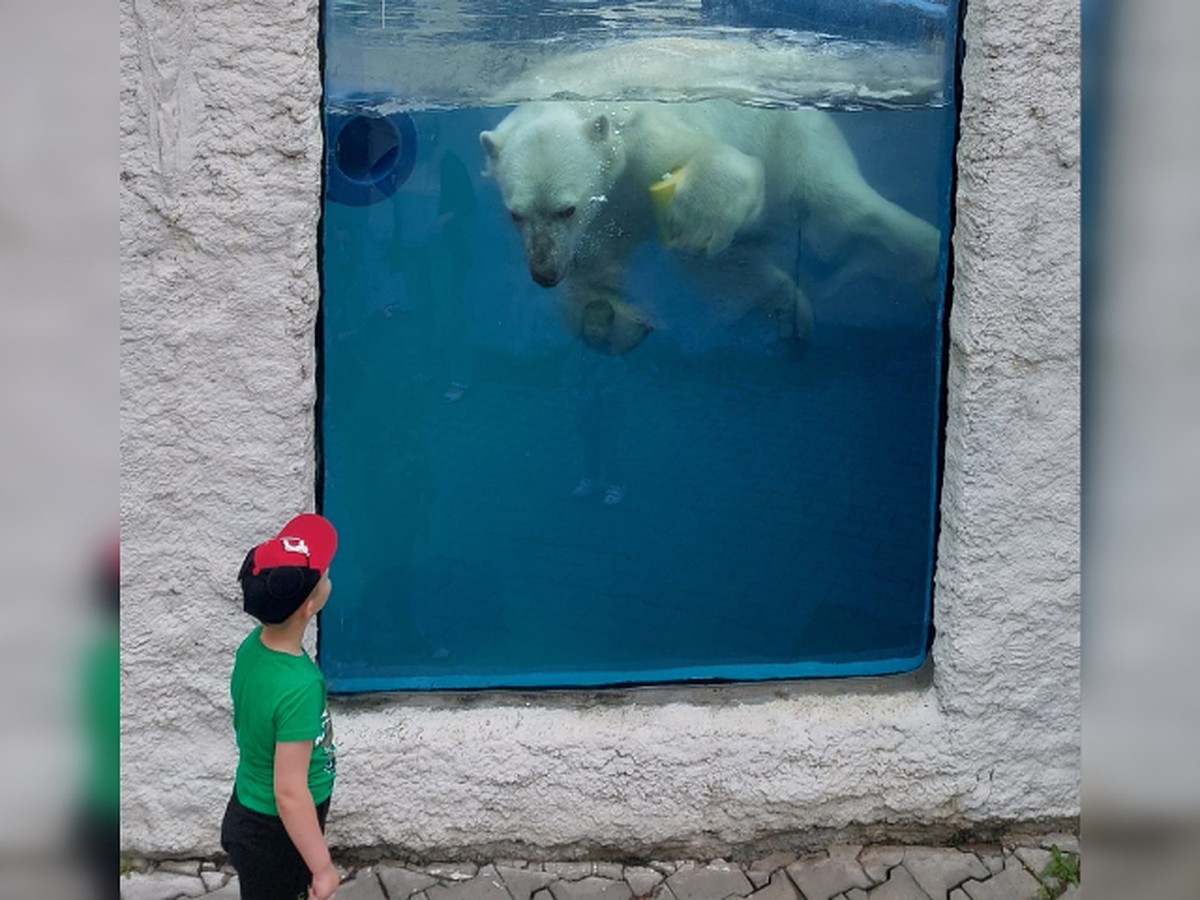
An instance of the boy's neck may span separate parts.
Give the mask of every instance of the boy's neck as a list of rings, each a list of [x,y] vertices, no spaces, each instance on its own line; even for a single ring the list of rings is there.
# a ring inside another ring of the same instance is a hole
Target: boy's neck
[[[302,640],[307,624],[307,619],[301,616],[294,616],[284,622],[277,624],[263,624],[260,638],[262,643],[270,649],[298,656],[302,654]]]

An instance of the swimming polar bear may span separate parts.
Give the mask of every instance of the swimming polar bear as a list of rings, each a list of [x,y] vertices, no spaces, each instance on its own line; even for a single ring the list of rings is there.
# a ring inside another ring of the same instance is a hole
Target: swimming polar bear
[[[766,241],[772,233],[799,234],[805,250],[824,262],[913,286],[933,297],[941,245],[937,228],[881,196],[863,179],[852,151],[834,121],[822,111],[751,108],[724,101],[682,104],[548,101],[520,104],[495,128],[479,135],[486,158],[484,174],[493,179],[520,234],[531,278],[542,287],[566,286],[560,302],[567,327],[577,333],[582,308],[590,299],[607,298],[618,312],[612,341],[619,353],[636,346],[654,325],[651,313],[627,302],[625,279],[631,250],[656,234],[665,246],[689,257],[682,271],[712,296],[716,320],[732,322],[758,308],[775,319],[780,337],[808,340],[813,320],[809,294],[771,260]],[[650,187],[670,183],[654,203]]]

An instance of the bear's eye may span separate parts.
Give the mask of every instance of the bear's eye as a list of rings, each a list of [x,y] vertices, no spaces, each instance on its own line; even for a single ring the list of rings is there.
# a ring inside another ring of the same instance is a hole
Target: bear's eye
[[[557,214],[559,218],[564,219],[572,218],[576,211],[576,207],[572,205],[559,210]]]
[[[514,211],[510,211],[510,216],[513,222],[519,224],[523,219],[522,215]]]

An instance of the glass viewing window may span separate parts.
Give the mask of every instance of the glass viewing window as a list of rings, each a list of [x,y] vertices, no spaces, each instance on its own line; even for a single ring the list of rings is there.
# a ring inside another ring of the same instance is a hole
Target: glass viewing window
[[[321,616],[319,660],[333,691],[604,685],[890,674],[919,668],[929,649],[959,13],[951,0],[716,0],[606,4],[541,0],[327,2],[324,11],[326,144],[322,249],[320,433],[322,507],[341,533],[333,597]]]

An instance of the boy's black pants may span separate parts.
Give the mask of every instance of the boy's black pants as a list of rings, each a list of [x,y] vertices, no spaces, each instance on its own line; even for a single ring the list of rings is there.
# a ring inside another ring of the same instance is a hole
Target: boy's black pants
[[[308,897],[311,873],[288,835],[280,818],[249,809],[238,801],[235,790],[227,806],[221,829],[221,844],[238,874],[242,900],[295,900]],[[315,806],[320,827],[324,830],[330,799]]]

